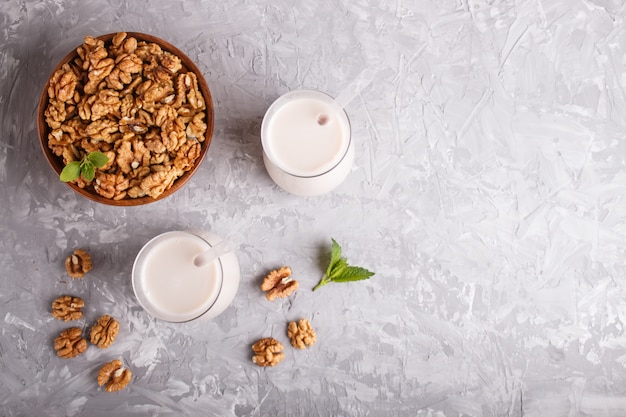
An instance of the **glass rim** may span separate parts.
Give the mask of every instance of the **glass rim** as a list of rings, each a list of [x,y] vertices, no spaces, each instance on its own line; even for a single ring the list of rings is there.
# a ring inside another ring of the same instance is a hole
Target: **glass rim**
[[[341,109],[341,112],[345,117],[348,129],[348,142],[340,158],[329,168],[320,173],[309,175],[301,175],[291,172],[280,165],[269,153],[265,151],[265,144],[266,142],[264,133],[266,124],[268,121],[267,115],[283,101],[287,100],[293,96],[304,95],[312,93],[330,99],[331,103],[334,99],[334,97],[322,91],[314,89],[298,89],[287,92],[275,99],[265,113],[261,126],[261,141],[263,152],[269,161],[278,169],[288,175],[296,178],[311,179],[323,176],[334,170],[342,163],[349,153],[352,145],[352,130],[350,118],[344,108]]]
[[[196,237],[204,242],[211,247],[215,246],[201,236],[187,231],[168,231],[156,235],[143,245],[134,260],[131,275],[131,281],[135,297],[142,308],[149,314],[156,319],[171,323],[187,323],[199,319],[210,311],[215,305],[219,299],[224,283],[224,270],[222,262],[219,257],[215,259],[218,264],[219,285],[215,298],[211,304],[199,314],[188,319],[180,320],[173,320],[165,318],[158,314],[150,307],[152,305],[146,300],[142,302],[143,297],[139,296],[136,283],[136,273],[137,265],[142,255],[145,255],[147,248],[159,239],[162,239],[166,236],[174,234],[182,234]]]

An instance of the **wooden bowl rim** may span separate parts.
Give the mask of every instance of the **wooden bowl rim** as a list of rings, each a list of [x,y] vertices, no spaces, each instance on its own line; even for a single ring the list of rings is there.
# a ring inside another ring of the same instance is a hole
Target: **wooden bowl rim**
[[[193,61],[182,51],[168,42],[152,35],[138,32],[126,32],[128,37],[133,37],[140,41],[158,44],[162,49],[175,55],[180,58],[184,69],[188,72],[192,72],[196,75],[200,90],[204,98],[207,128],[205,134],[205,139],[201,144],[200,154],[192,168],[174,181],[171,187],[156,198],[148,196],[136,198],[126,198],[119,200],[109,199],[87,189],[80,188],[74,183],[64,183],[80,195],[90,200],[100,203],[113,206],[139,206],[162,200],[182,188],[198,169],[204,159],[212,140],[214,125],[214,106],[209,87],[202,73]],[[37,125],[40,145],[49,164],[58,177],[64,166],[61,158],[57,157],[48,146],[48,134],[51,130],[45,120],[44,114],[48,104],[48,89],[52,75],[66,63],[70,62],[78,56],[77,49],[80,45],[78,45],[61,60],[52,71],[45,84],[38,105],[38,116]],[[115,32],[93,37],[108,43],[119,32]]]

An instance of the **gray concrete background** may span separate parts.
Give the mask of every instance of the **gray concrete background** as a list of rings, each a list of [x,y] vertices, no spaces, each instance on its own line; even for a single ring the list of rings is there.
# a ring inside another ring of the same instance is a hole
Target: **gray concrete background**
[[[626,288],[626,145],[625,6],[613,0],[275,1],[252,0],[199,1],[3,0],[0,7],[0,416],[188,415],[193,416],[626,416]],[[174,44],[197,62],[212,90],[216,110],[214,141],[202,166],[183,190],[161,202],[134,208],[109,207],[82,199],[57,179],[44,159],[37,140],[36,107],[44,82],[58,61],[87,36],[124,30],[150,33]],[[374,82],[347,108],[356,142],[356,164],[346,182],[332,194],[314,198],[294,197],[276,187],[263,169],[259,133],[262,116],[275,97],[297,88],[314,88],[336,95],[365,67],[377,73]],[[159,232],[191,228],[209,230],[235,242],[243,280],[231,308],[211,322],[174,325],[154,320],[139,307],[130,287],[130,267],[139,247]],[[57,359],[51,342],[68,325],[50,317],[50,302],[64,292],[82,296],[87,302],[86,317],[78,325],[88,328],[99,314],[112,314],[122,323],[118,340],[106,351],[90,347],[82,356],[69,360]],[[307,317],[317,331],[318,342],[305,352],[286,348],[286,358],[277,368],[263,369],[251,363],[251,343],[271,335],[287,345],[286,322]],[[377,272],[369,281],[329,285],[313,293],[333,236],[341,244],[349,261]],[[289,264],[301,286],[295,297],[267,303],[258,286],[269,269]],[[102,362],[121,357],[135,374],[130,387],[112,395],[97,386],[95,377]],[[85,247],[93,254],[95,269],[81,281],[67,279],[62,262],[74,247]]]

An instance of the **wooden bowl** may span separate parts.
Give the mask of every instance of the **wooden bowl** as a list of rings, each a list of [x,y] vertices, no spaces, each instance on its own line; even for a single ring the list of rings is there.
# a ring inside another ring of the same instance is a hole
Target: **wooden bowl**
[[[196,65],[181,51],[166,41],[150,35],[134,32],[127,32],[127,38],[134,37],[138,42],[143,41],[159,45],[161,49],[177,56],[181,61],[183,68],[178,72],[193,72],[196,76],[199,89],[203,96],[206,108],[205,112],[206,116],[204,121],[207,126],[199,155],[191,168],[175,180],[171,187],[155,198],[148,196],[133,198],[128,197],[118,200],[110,199],[102,196],[95,191],[92,186],[82,188],[72,182],[66,183],[69,187],[82,196],[100,203],[116,206],[134,206],[147,204],[166,198],[183,187],[196,171],[204,158],[211,142],[214,126],[214,109],[211,94],[205,79]],[[38,118],[37,122],[40,144],[44,154],[50,165],[58,177],[65,165],[62,158],[54,154],[48,145],[48,137],[51,129],[46,121],[45,112],[49,102],[48,89],[53,74],[65,64],[70,63],[79,57],[76,47],[63,58],[53,70],[43,89],[38,106]],[[116,32],[96,37],[105,42],[105,46],[108,48]]]

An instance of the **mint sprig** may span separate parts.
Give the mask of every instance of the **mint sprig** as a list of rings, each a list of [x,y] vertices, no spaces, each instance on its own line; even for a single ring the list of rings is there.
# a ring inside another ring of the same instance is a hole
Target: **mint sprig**
[[[60,180],[64,182],[70,182],[77,179],[82,174],[85,180],[92,181],[95,175],[95,169],[106,165],[109,160],[107,156],[104,153],[96,151],[88,154],[80,161],[71,161],[64,167],[60,174]]]
[[[331,282],[349,282],[363,280],[367,279],[374,275],[374,273],[362,267],[348,265],[346,258],[341,256],[342,254],[342,250],[339,244],[335,240],[331,238],[332,243],[331,250],[331,258],[326,271],[319,283],[313,288],[313,291]]]

